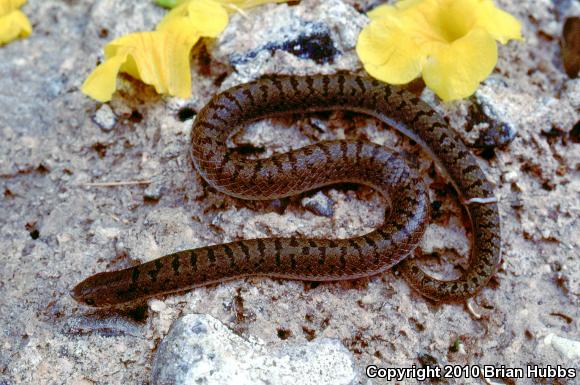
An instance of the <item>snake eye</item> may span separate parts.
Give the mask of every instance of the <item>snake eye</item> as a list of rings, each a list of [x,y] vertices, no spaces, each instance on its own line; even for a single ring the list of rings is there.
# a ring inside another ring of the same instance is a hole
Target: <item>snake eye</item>
[[[95,305],[95,301],[93,299],[87,298],[85,299],[84,300],[84,301],[87,305],[92,306],[93,306]]]

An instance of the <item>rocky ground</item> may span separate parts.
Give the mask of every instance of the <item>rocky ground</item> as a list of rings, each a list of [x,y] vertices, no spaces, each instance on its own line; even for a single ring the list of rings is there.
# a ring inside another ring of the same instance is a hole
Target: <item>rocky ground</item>
[[[483,122],[499,122],[516,138],[507,147],[479,152],[480,164],[497,188],[503,228],[503,263],[496,277],[469,308],[465,305],[438,305],[416,294],[392,272],[355,282],[315,284],[267,279],[243,279],[149,301],[147,306],[126,312],[95,311],[77,304],[68,294],[71,287],[92,273],[130,266],[174,251],[246,238],[296,234],[324,237],[345,237],[369,231],[380,223],[385,202],[370,189],[343,185],[281,201],[262,203],[243,202],[214,191],[193,171],[188,156],[188,135],[195,113],[217,91],[268,73],[311,73],[361,70],[353,49],[358,31],[368,22],[362,13],[379,1],[304,0],[300,5],[269,5],[234,16],[221,38],[197,49],[193,65],[194,94],[187,100],[159,97],[151,88],[125,77],[110,104],[95,103],[78,90],[101,56],[104,43],[132,31],[151,30],[166,12],[149,2],[30,0],[23,8],[35,28],[31,37],[0,48],[0,263],[0,384],[140,384],[173,382],[186,371],[202,384],[381,384],[387,381],[365,377],[365,366],[408,367],[427,364],[450,365],[560,366],[580,370],[580,263],[579,224],[580,200],[578,111],[580,107],[580,80],[567,78],[561,63],[559,41],[564,16],[580,15],[578,3],[562,0],[496,1],[522,22],[525,42],[513,42],[501,48],[498,67],[472,99],[443,106],[427,89],[421,96],[444,114],[469,142],[475,142]],[[416,255],[434,272],[449,278],[461,273],[470,237],[453,192],[436,173],[428,156],[417,146],[370,118],[337,113],[261,121],[232,139],[233,143],[258,150],[262,156],[330,138],[360,138],[401,148],[421,169],[431,187],[433,219]],[[574,384],[580,376],[575,379],[545,380],[494,378],[496,384]],[[481,378],[439,379],[446,384],[484,384]],[[166,338],[173,322],[186,314]],[[405,378],[400,384],[418,383]]]

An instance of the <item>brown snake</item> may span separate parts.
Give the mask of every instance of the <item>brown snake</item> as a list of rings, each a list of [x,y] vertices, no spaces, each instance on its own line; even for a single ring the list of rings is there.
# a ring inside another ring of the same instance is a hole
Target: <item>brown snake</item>
[[[410,93],[365,77],[338,74],[300,77],[283,76],[265,78],[235,87],[214,96],[198,115],[193,128],[191,153],[196,169],[211,186],[227,194],[246,199],[265,200],[293,195],[325,185],[347,181],[369,185],[391,199],[392,204],[381,227],[365,235],[348,239],[273,238],[245,240],[177,252],[124,270],[98,273],[79,283],[72,291],[73,297],[80,302],[97,307],[116,305],[230,279],[253,275],[313,281],[328,281],[352,279],[377,274],[396,264],[403,277],[424,296],[440,301],[458,301],[474,295],[485,285],[496,270],[500,260],[500,221],[492,187],[470,152],[442,118],[425,103]],[[421,145],[428,151],[454,185],[471,219],[473,239],[468,269],[459,279],[448,281],[438,280],[426,274],[414,259],[405,259],[421,238],[429,218],[429,202],[425,187],[418,174],[397,155],[386,148],[369,142],[347,140],[321,142],[266,159],[250,160],[240,157],[226,146],[226,140],[236,128],[251,121],[283,113],[318,111],[324,110],[349,110],[370,115],[394,127]]]

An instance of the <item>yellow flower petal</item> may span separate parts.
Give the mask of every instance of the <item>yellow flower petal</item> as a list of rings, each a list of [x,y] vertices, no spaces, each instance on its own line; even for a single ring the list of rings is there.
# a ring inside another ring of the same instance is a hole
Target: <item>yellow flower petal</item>
[[[186,32],[207,37],[216,37],[226,28],[228,21],[228,14],[224,7],[218,2],[210,0],[192,0],[184,3],[171,10],[158,25],[156,29],[160,32],[161,30]]]
[[[0,0],[0,16],[3,16],[20,7],[24,4],[25,4],[27,0]]]
[[[20,6],[25,3],[25,0],[0,0],[0,45],[7,43],[20,37],[25,37],[30,35],[32,31],[32,28],[28,19],[24,13],[17,9]]]
[[[376,20],[382,17],[387,16],[393,16],[399,12],[418,6],[426,0],[401,0],[393,5],[384,4],[377,7],[368,12],[367,15],[371,20]]]
[[[116,56],[100,64],[89,76],[82,85],[81,90],[83,93],[101,102],[105,102],[110,100],[116,88],[116,83],[117,75],[121,66],[126,59],[127,55],[122,55]]]
[[[181,34],[171,33],[164,31],[134,33],[124,36],[108,44],[105,48],[105,62],[98,66],[82,85],[82,92],[102,102],[110,100],[116,86],[116,78],[119,71],[124,72],[155,87],[156,91],[161,94],[168,94],[184,98],[190,97],[191,91],[191,78],[189,60],[191,49],[196,40],[186,33]]]
[[[503,44],[507,43],[507,41],[511,39],[522,40],[521,29],[521,25],[517,19],[508,13],[500,9],[496,8],[491,0],[481,0],[479,9],[477,13],[477,25],[483,28],[489,32],[493,38]]]
[[[368,13],[372,22],[361,32],[357,46],[357,52],[364,67],[370,75],[386,82],[396,84],[409,82],[421,73],[428,87],[432,89],[444,100],[452,100],[468,96],[473,93],[480,82],[491,73],[497,61],[497,51],[496,40],[504,44],[510,39],[521,38],[521,26],[514,17],[494,6],[493,0],[402,0],[393,5],[382,5]]]
[[[370,19],[371,21],[376,20],[378,20],[384,17],[392,17],[396,15],[398,11],[398,9],[393,6],[385,4],[377,7],[368,12],[367,15]]]
[[[473,94],[480,82],[486,78],[493,70],[497,61],[497,46],[492,36],[486,31],[481,28],[475,28],[467,35],[448,46],[442,47],[425,61],[423,68],[423,78],[427,86],[431,89],[442,99],[446,101],[463,98]]]
[[[409,82],[415,78],[420,74],[422,55],[418,47],[408,34],[402,32],[394,19],[388,18],[382,18],[373,21],[360,33],[356,48],[357,53],[364,66],[365,70],[372,76],[380,80],[393,84],[401,84]]]
[[[116,78],[119,72],[125,72],[131,76],[155,87],[156,91],[161,94],[167,94],[185,98],[189,97],[191,93],[190,50],[202,36],[215,37],[227,26],[228,17],[227,12],[218,2],[211,0],[194,0],[185,2],[171,11],[162,21],[154,32],[143,32],[130,34],[117,39],[105,46],[105,62],[98,66],[83,84],[82,91],[88,95],[100,101],[109,101],[116,87]]]

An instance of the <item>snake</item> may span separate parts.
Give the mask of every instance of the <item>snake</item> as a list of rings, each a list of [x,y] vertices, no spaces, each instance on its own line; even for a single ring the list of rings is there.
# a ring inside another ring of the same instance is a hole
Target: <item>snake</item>
[[[237,278],[255,276],[308,281],[329,281],[348,280],[376,275],[394,266],[411,287],[425,297],[441,302],[459,302],[477,294],[499,268],[501,242],[500,220],[494,190],[474,156],[441,115],[418,97],[399,86],[388,85],[372,78],[355,74],[333,74],[302,76],[269,76],[230,88],[214,96],[197,114],[191,132],[191,159],[196,170],[210,186],[221,192],[242,199],[269,200],[291,196],[332,184],[346,182],[368,185],[390,201],[382,225],[365,235],[342,239],[277,237],[243,240],[180,251],[125,269],[98,273],[87,278],[74,287],[70,294],[79,302],[93,307],[116,306]],[[432,158],[444,176],[454,187],[468,215],[471,227],[471,246],[466,268],[457,279],[441,280],[425,272],[418,260],[409,256],[420,241],[430,220],[430,204],[426,186],[418,172],[396,151],[369,141],[357,140],[337,140],[323,141],[266,158],[250,159],[226,145],[228,138],[241,127],[256,120],[292,113],[308,113],[331,110],[346,110],[371,116],[387,124],[420,145]]]

